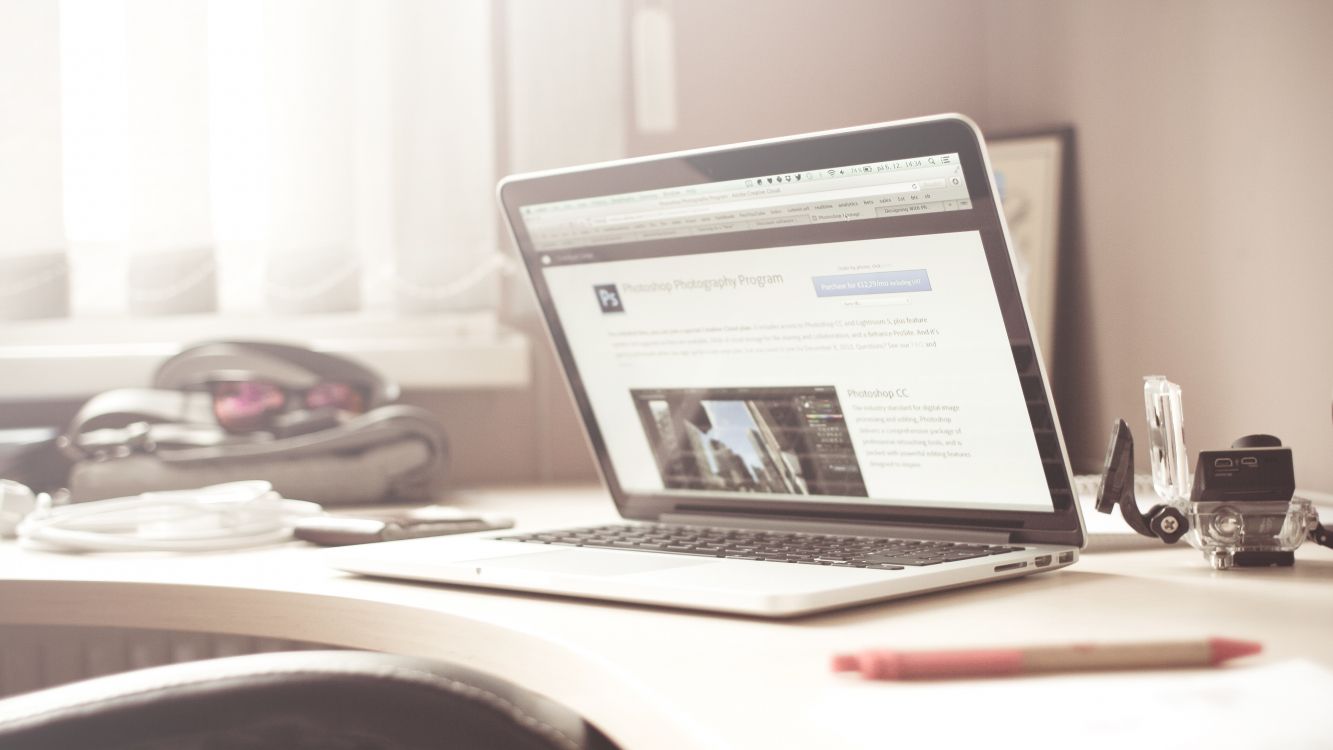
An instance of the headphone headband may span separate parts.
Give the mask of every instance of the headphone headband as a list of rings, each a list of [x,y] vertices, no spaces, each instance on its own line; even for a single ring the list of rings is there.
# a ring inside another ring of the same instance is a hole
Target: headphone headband
[[[152,387],[169,390],[193,390],[199,388],[218,372],[244,373],[257,378],[293,387],[308,387],[320,382],[343,382],[361,387],[369,397],[368,408],[373,408],[395,401],[399,394],[398,386],[370,368],[345,356],[315,351],[301,346],[274,342],[246,341],[218,341],[204,343],[186,348],[161,364],[154,375]]]

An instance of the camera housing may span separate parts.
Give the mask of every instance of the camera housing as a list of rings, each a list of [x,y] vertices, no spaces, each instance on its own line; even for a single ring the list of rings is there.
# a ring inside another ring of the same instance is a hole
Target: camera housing
[[[1237,441],[1233,446],[1254,446],[1200,452],[1194,477],[1189,510],[1193,521],[1187,539],[1191,545],[1203,551],[1214,568],[1269,566],[1288,566],[1294,564],[1294,551],[1305,539],[1314,511],[1309,501],[1293,498],[1295,486],[1292,452],[1270,436],[1248,436]]]
[[[1250,435],[1237,440],[1231,449],[1201,452],[1187,498],[1179,494],[1143,513],[1138,507],[1133,487],[1133,439],[1125,420],[1118,420],[1113,427],[1096,506],[1097,511],[1110,514],[1117,506],[1128,525],[1139,533],[1170,544],[1182,539],[1203,552],[1212,567],[1219,570],[1237,567],[1289,566],[1294,564],[1294,552],[1309,536],[1324,545],[1328,532],[1319,525],[1317,511],[1309,500],[1294,497],[1295,487],[1292,452],[1271,435]]]

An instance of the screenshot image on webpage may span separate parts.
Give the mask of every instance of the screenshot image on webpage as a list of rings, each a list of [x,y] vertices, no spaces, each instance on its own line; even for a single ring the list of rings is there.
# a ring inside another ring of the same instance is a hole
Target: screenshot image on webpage
[[[664,486],[670,489],[692,489],[800,495],[868,495],[835,387],[831,386],[795,388],[741,388],[642,390],[631,391],[649,443],[656,457]]]

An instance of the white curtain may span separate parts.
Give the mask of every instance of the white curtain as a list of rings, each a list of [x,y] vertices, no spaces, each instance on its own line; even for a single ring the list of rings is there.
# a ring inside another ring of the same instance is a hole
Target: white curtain
[[[398,0],[389,19],[393,47],[389,60],[393,153],[392,223],[397,271],[392,292],[402,310],[417,312],[443,307],[472,308],[493,306],[499,292],[496,271],[499,256],[494,186],[498,177],[495,109],[494,34],[490,2],[441,3],[434,0]],[[456,250],[450,254],[436,251],[442,240]]]
[[[126,299],[129,311],[138,314],[198,313],[216,311],[216,272],[209,181],[208,0],[124,0],[124,85],[127,104],[124,247],[128,261]],[[65,17],[73,24],[79,23],[88,1],[71,4]]]
[[[625,146],[625,44],[621,0],[0,0],[0,155],[0,200],[30,209],[0,218],[0,267],[9,256],[69,258],[74,317],[190,313],[294,314],[363,311],[409,314],[496,309],[505,267],[493,190],[500,166],[515,170],[619,157]],[[40,310],[0,279],[0,316],[62,315],[66,306]],[[29,273],[28,286],[60,276],[53,288],[67,285],[60,263]]]
[[[64,239],[60,133],[61,121],[59,34],[59,8],[53,3],[36,3],[23,0],[0,0],[0,319],[63,316],[67,310],[67,272]]]

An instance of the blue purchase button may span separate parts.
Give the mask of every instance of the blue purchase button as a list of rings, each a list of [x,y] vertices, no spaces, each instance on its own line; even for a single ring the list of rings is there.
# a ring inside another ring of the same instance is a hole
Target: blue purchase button
[[[849,274],[812,277],[817,297],[826,297],[930,291],[932,287],[925,269],[899,271]]]

